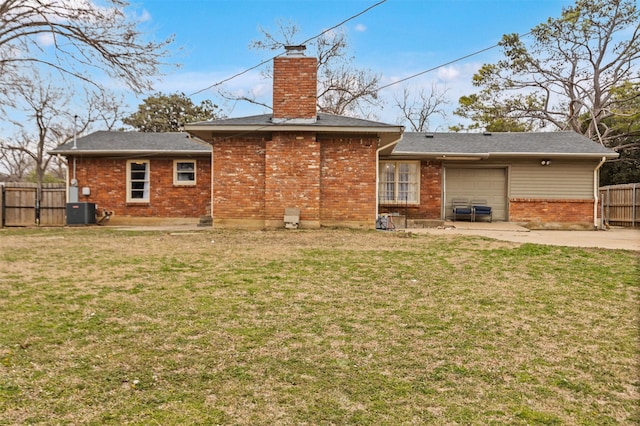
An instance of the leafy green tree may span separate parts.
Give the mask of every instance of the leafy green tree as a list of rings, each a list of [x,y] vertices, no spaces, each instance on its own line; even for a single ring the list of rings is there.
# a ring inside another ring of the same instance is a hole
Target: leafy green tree
[[[534,123],[530,120],[526,122],[523,118],[511,116],[508,111],[503,105],[495,105],[490,102],[490,95],[484,92],[479,94],[473,94],[466,96],[462,96],[459,100],[459,106],[454,113],[473,120],[473,123],[467,126],[460,124],[455,126],[451,126],[450,130],[457,131],[483,129],[490,132],[522,132],[531,131],[535,129]]]
[[[181,131],[183,127],[186,123],[210,120],[220,117],[218,106],[214,104],[209,100],[204,100],[199,105],[195,105],[192,100],[183,93],[167,94],[158,93],[145,99],[142,104],[140,104],[137,111],[122,120],[124,124],[131,126],[141,132],[172,132]]]
[[[500,43],[506,58],[494,64],[486,64],[473,76],[473,84],[481,89],[479,93],[461,98],[456,114],[474,121],[476,126],[513,131],[514,127],[529,131],[548,125],[564,130],[573,130],[607,146],[613,146],[621,135],[603,123],[618,116],[623,101],[615,97],[615,91],[624,82],[638,83],[638,65],[640,57],[640,14],[634,0],[577,0],[574,6],[563,9],[560,19],[551,18],[531,30],[530,39],[513,34],[504,36]]]

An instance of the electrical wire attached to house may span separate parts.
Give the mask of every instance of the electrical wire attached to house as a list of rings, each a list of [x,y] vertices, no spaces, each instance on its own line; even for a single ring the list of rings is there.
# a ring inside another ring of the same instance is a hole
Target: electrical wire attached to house
[[[438,69],[469,58],[480,54],[493,49],[500,46],[500,42],[493,45],[462,56],[445,63],[440,64],[431,68],[424,70],[401,79],[397,80],[385,85],[378,87],[377,90],[379,91],[389,87],[412,79],[424,74],[434,71]],[[517,35],[521,38],[531,34],[531,32],[526,33]]]

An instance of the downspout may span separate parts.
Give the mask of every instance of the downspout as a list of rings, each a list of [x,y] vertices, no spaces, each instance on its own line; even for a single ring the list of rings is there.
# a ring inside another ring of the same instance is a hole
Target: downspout
[[[76,114],[74,117],[74,127],[73,142],[72,149],[75,150],[77,149],[77,126],[76,124],[78,116]],[[74,154],[73,159],[73,180],[76,181],[76,157]]]
[[[214,187],[215,183],[214,174],[214,153],[213,140],[211,143],[211,150],[210,181],[210,206],[211,226],[213,229],[214,225]]]
[[[68,196],[68,202],[72,203],[76,203],[79,201],[78,192],[77,169],[77,156],[74,152],[73,157],[73,172],[71,180],[69,181]],[[77,126],[76,124],[78,116],[76,114],[74,117],[74,126],[73,143],[72,150],[77,150]],[[73,187],[73,192],[71,191]]]
[[[606,157],[603,156],[601,160],[598,164],[594,170],[594,227],[597,229],[604,229],[604,217],[600,217],[600,225],[598,222],[598,217],[597,219],[598,214],[599,196],[599,170],[606,161]]]
[[[69,195],[70,197],[69,190],[70,176],[69,163],[68,158],[65,158],[66,167],[65,168],[65,181],[67,184],[65,189],[65,193],[66,203],[69,203]],[[59,161],[61,161],[61,156],[59,153],[57,156]]]
[[[379,158],[380,152],[385,149],[389,147],[398,143],[402,139],[402,135],[401,137],[394,141],[377,149],[376,152],[376,176],[375,183],[376,187],[375,192],[376,196],[375,205],[376,206],[375,211],[375,220],[377,221],[379,214]]]

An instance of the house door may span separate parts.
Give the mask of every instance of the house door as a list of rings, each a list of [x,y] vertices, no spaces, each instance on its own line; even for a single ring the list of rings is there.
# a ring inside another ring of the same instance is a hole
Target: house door
[[[506,168],[465,168],[447,167],[445,170],[445,211],[443,216],[450,219],[452,208],[452,200],[455,198],[464,198],[470,200],[486,200],[487,204],[493,208],[493,220],[508,220]]]

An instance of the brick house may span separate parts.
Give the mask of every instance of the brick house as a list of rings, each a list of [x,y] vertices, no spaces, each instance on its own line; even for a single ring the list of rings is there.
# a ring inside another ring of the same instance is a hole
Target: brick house
[[[90,193],[80,201],[94,202],[115,212],[111,223],[197,221],[200,216],[211,216],[215,227],[251,228],[255,229],[283,227],[285,209],[299,208],[300,227],[340,226],[373,229],[380,212],[398,216],[396,223],[404,221],[409,226],[430,226],[451,218],[453,199],[482,199],[493,208],[493,219],[544,226],[575,224],[592,228],[597,221],[598,171],[604,160],[617,157],[616,153],[572,132],[524,133],[406,133],[401,126],[316,112],[317,60],[304,55],[300,46],[287,48],[287,55],[274,58],[273,110],[270,114],[193,123],[184,126],[187,134],[170,134],[101,132],[78,139],[76,148],[66,144],[51,152],[66,156],[71,170],[69,181],[76,178],[78,187],[86,187]]]
[[[52,150],[51,154],[66,156],[68,165],[67,180],[70,194],[77,191],[77,201],[95,203],[98,213],[113,212],[110,223],[121,224],[190,223],[198,222],[199,218],[210,214],[211,185],[211,146],[195,139],[184,133],[155,133],[99,131],[78,139],[76,143],[70,142]]]
[[[596,226],[597,216],[598,169],[606,159],[615,158],[618,154],[574,132],[508,133],[411,133],[407,132],[389,155],[382,155],[380,161],[380,180],[384,186],[385,168],[403,166],[409,170],[409,184],[405,197],[388,196],[381,187],[380,210],[405,216],[411,224],[426,219],[451,219],[453,199],[484,200],[492,207],[494,220],[515,222],[540,227],[566,226],[572,224],[588,228]]]
[[[379,153],[389,151],[401,138],[403,129],[399,126],[327,114],[318,114],[316,108],[317,87],[316,83],[317,59],[303,55],[297,46],[288,50],[288,54],[274,59],[273,114],[188,124],[185,128],[187,132],[210,143],[213,149],[213,184],[212,213],[214,226],[259,228],[282,227],[285,209],[292,207],[300,209],[300,227],[312,228],[324,226],[341,226],[370,228],[375,225],[377,211],[376,198],[376,173]]]

